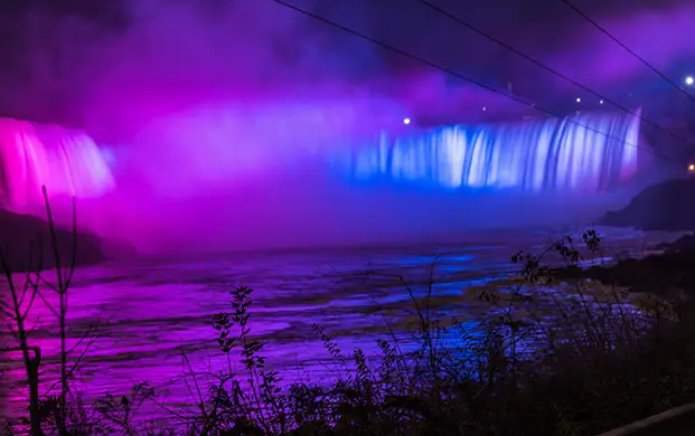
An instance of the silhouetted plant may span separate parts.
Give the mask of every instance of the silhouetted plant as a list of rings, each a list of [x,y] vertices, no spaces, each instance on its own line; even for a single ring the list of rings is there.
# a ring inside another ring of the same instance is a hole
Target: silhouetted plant
[[[582,234],[583,249],[576,246],[570,236],[554,242],[538,255],[520,252],[511,259],[520,267],[517,275],[501,288],[488,287],[476,295],[488,308],[472,332],[455,319],[443,319],[433,311],[435,275],[434,263],[420,295],[403,277],[397,276],[414,308],[413,336],[418,346],[405,353],[395,335],[377,341],[378,353],[373,356],[358,348],[347,354],[321,325],[312,325],[312,331],[336,366],[335,377],[287,384],[263,357],[264,344],[252,334],[252,288],[240,287],[232,290],[229,310],[214,315],[211,321],[219,350],[228,362],[206,383],[200,383],[188,359],[184,354],[197,409],[189,434],[541,434],[593,434],[695,398],[695,320],[691,306],[677,305],[652,296],[637,303],[617,286],[597,286],[580,273],[583,265],[594,260],[582,257],[584,251],[595,257],[601,251],[601,238],[594,230]],[[66,430],[96,431],[104,428],[127,434],[152,433],[136,425],[133,413],[154,394],[146,385],[137,385],[128,396],[108,395],[95,403],[96,417],[87,413],[65,420],[93,425],[66,426]],[[457,344],[443,343],[441,337],[456,337]],[[577,273],[570,280],[562,279],[568,270]]]
[[[72,200],[71,249],[68,261],[61,256],[57,234],[57,228],[52,212],[47,191],[44,185],[42,192],[46,214],[49,241],[48,246],[55,270],[55,281],[50,281],[44,274],[44,257],[42,236],[38,235],[38,244],[29,243],[29,257],[23,267],[27,271],[22,285],[16,281],[7,250],[0,248],[0,265],[10,296],[10,302],[0,301],[0,309],[10,320],[9,329],[16,339],[18,347],[9,347],[5,351],[19,351],[22,355],[29,395],[29,416],[28,425],[30,433],[34,435],[56,432],[61,435],[74,434],[84,434],[90,429],[95,429],[86,407],[77,394],[71,396],[70,385],[87,350],[96,337],[94,329],[89,329],[74,347],[68,349],[67,344],[69,329],[67,322],[69,292],[76,268],[78,241],[76,202]],[[39,300],[57,320],[59,348],[58,382],[45,389],[41,397],[39,370],[42,363],[42,353],[39,347],[31,344],[29,337],[31,332],[27,328],[27,320]],[[51,303],[48,293],[53,292],[57,298],[57,305]],[[59,389],[59,394],[53,394],[54,389]]]
[[[0,301],[0,308],[10,321],[8,328],[17,341],[18,347],[8,347],[4,351],[21,351],[26,376],[26,380],[29,392],[29,427],[32,435],[41,435],[41,410],[39,394],[39,370],[41,362],[41,348],[31,345],[29,338],[29,332],[26,322],[39,293],[38,283],[40,279],[40,271],[32,275],[31,268],[33,264],[31,257],[28,262],[28,271],[25,277],[24,283],[21,287],[16,283],[5,252],[0,247],[0,266],[5,277],[10,295],[10,301]],[[41,269],[39,264],[37,271]],[[34,253],[30,248],[29,252]]]
[[[101,415],[108,425],[116,428],[118,432],[132,436],[137,435],[138,431],[137,424],[133,422],[133,415],[145,402],[154,398],[155,394],[154,390],[145,383],[140,383],[133,386],[129,394],[117,396],[109,393],[95,402],[94,409]]]

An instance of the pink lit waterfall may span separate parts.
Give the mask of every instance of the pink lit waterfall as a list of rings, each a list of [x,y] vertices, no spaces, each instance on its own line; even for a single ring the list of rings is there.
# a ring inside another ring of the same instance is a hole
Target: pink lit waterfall
[[[72,131],[56,126],[41,125],[14,119],[0,119],[0,206],[18,212],[32,212],[43,205],[41,189],[44,184],[52,196],[64,196],[82,198],[96,198],[113,189],[114,180],[104,157],[95,142],[85,133]]]

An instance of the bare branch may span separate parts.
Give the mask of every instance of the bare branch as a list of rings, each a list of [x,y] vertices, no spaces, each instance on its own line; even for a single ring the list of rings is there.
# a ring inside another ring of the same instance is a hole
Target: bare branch
[[[97,338],[98,340],[98,335],[94,335],[98,330],[97,326],[94,325],[89,328],[68,352],[68,354],[71,354],[85,342],[85,340],[90,339],[89,344],[85,347],[88,347],[94,343]]]
[[[30,242],[29,247],[28,259],[27,261],[26,268],[27,270],[25,283],[19,300],[20,302],[20,307],[24,303],[28,289],[30,288],[30,272],[33,264],[32,260],[33,250],[33,242]]]
[[[60,292],[60,288],[54,284],[43,278],[39,279],[41,280],[42,285],[57,293],[58,295]]]
[[[72,239],[71,262],[65,278],[65,286],[69,287],[73,277],[76,266],[78,241],[77,224],[76,198],[74,196],[72,199]]]
[[[35,287],[31,287],[34,289],[32,290],[30,299],[25,308],[23,314],[22,312],[22,317],[25,321],[31,309],[32,308],[36,298],[37,294],[39,293],[37,288]]]
[[[59,317],[59,313],[58,312],[45,297],[40,291],[37,293],[44,303],[54,316]]]

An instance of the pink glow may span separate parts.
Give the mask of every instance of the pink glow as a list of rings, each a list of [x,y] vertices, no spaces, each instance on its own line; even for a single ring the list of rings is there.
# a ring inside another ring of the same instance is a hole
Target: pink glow
[[[99,39],[83,62],[74,62],[67,75],[79,81],[80,94],[72,104],[82,126],[100,144],[106,144],[118,190],[79,204],[81,216],[102,230],[134,240],[138,245],[157,248],[180,242],[215,248],[312,242],[365,240],[386,230],[429,227],[449,216],[451,229],[461,225],[459,216],[467,215],[467,220],[490,221],[486,211],[476,206],[477,217],[470,217],[470,200],[434,198],[439,194],[394,192],[373,186],[368,193],[346,183],[326,169],[321,156],[331,150],[351,146],[384,130],[394,133],[455,123],[478,125],[495,121],[518,121],[525,117],[544,118],[531,108],[446,76],[442,72],[391,56],[377,48],[339,32],[335,32],[269,2],[237,1],[210,14],[207,6],[159,0],[128,1],[129,26]],[[391,5],[366,2],[362,8],[336,4],[321,10],[332,18],[501,89],[518,79],[512,88],[526,99],[537,100],[523,85],[534,81],[540,72],[533,68],[521,68],[498,48],[477,40],[451,48],[450,39],[466,37],[445,21],[421,20],[423,9],[415,3],[399,12],[416,19],[376,24],[367,19],[376,11],[393,13]],[[628,58],[617,56],[612,44],[587,26],[578,38],[560,28],[572,15],[563,10],[563,21],[552,29],[552,45],[547,31],[530,30],[518,44],[538,42],[538,57],[590,86],[611,85],[623,74],[637,71]],[[647,15],[617,16],[604,22],[618,33],[646,25],[643,34],[624,33],[641,44],[654,29],[659,22],[683,13],[692,18],[692,6]],[[662,62],[674,63],[692,48],[685,20],[675,20]],[[489,15],[485,28],[501,35],[518,24],[513,14]],[[543,83],[543,97],[556,98],[554,91],[565,86],[554,79]],[[44,52],[39,51],[31,71],[44,78]],[[72,21],[65,19],[58,27],[63,34],[77,37]],[[83,45],[65,45],[64,51],[77,59]],[[574,108],[575,88],[572,93],[556,95]],[[53,81],[36,84],[37,89],[52,89]],[[17,92],[19,102],[29,102],[28,93]],[[571,54],[571,58],[552,50],[555,46]],[[42,99],[33,94],[37,107],[45,106]],[[409,126],[402,124],[405,115],[415,121]],[[416,30],[433,31],[426,39]],[[592,104],[584,95],[582,107]],[[415,203],[426,213],[412,210]]]
[[[94,141],[84,133],[74,132],[55,126],[44,126],[11,119],[0,119],[0,172],[2,179],[0,186],[0,204],[12,210],[23,212],[34,211],[43,207],[42,186],[46,186],[49,195],[57,197],[74,197],[81,199],[100,197],[115,187],[111,173]]]

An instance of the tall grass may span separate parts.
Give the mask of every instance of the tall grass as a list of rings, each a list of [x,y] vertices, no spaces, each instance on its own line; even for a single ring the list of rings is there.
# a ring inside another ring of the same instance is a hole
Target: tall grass
[[[184,416],[171,411],[174,429],[163,425],[141,426],[140,406],[155,399],[156,392],[143,383],[124,395],[107,395],[89,408],[74,399],[64,407],[66,426],[52,425],[60,433],[178,434],[205,435],[238,434],[564,434],[568,435],[597,433],[695,399],[695,319],[690,301],[668,301],[648,295],[638,298],[609,283],[600,285],[577,274],[570,281],[558,281],[570,269],[576,272],[590,257],[600,257],[600,237],[593,231],[583,234],[580,250],[570,237],[555,242],[538,255],[519,251],[512,259],[519,267],[517,276],[503,288],[486,288],[473,296],[488,308],[473,331],[452,319],[444,319],[432,310],[434,274],[421,297],[402,278],[403,291],[409,294],[415,315],[412,331],[417,347],[405,347],[394,333],[377,341],[376,356],[359,348],[347,352],[319,325],[313,325],[314,334],[337,369],[334,377],[295,382],[286,380],[266,362],[265,345],[253,333],[253,289],[243,286],[230,291],[229,308],[213,316],[211,323],[218,348],[226,363],[217,367],[212,379],[199,379],[186,358],[194,412]]]
[[[210,390],[195,424],[189,430],[191,434],[521,434],[587,434],[602,431],[695,398],[695,342],[691,337],[693,322],[686,312],[678,312],[686,303],[675,304],[654,298],[628,301],[626,293],[614,286],[599,286],[581,279],[573,281],[564,293],[548,292],[556,284],[557,269],[545,264],[546,257],[554,257],[564,267],[577,268],[584,260],[571,238],[562,238],[538,256],[519,252],[512,258],[520,267],[517,283],[504,291],[483,290],[477,297],[491,308],[474,335],[463,328],[457,343],[436,339],[458,330],[450,322],[434,319],[428,305],[432,287],[423,298],[417,298],[404,281],[418,318],[414,327],[420,348],[404,355],[395,337],[377,341],[381,356],[370,362],[360,348],[346,356],[320,326],[313,327],[328,356],[343,366],[342,376],[329,382],[283,384],[277,373],[266,368],[262,344],[250,339],[252,291],[244,287],[231,291],[231,312],[216,315],[214,321],[221,353],[238,353],[244,365],[244,371],[224,371]],[[583,234],[584,250],[597,255],[601,242],[595,231]]]

